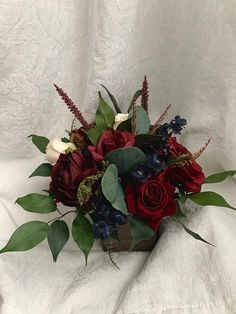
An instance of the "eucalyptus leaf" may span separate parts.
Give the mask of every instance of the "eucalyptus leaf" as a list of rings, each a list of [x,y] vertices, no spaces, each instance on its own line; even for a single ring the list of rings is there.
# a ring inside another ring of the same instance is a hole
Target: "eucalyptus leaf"
[[[31,249],[36,246],[40,243],[47,237],[49,230],[49,225],[45,222],[36,221],[32,221],[24,224],[17,229],[16,230],[12,235],[10,239],[6,245],[1,251],[0,249],[0,253],[8,252],[21,251],[26,251]]]
[[[129,214],[128,213],[127,205],[126,205],[124,192],[122,187],[118,182],[118,194],[116,199],[114,203],[112,203],[112,205],[115,209],[119,210],[125,214]]]
[[[145,154],[139,149],[135,147],[128,147],[126,148],[122,148],[114,150],[105,155],[104,160],[116,165],[118,170],[118,173],[122,175],[129,173],[137,166],[144,164],[147,160],[147,158]]]
[[[119,182],[117,167],[113,164],[110,164],[106,170],[101,182],[102,190],[103,193],[106,198],[111,204],[116,209],[121,211],[125,214],[127,214],[127,206],[125,200],[124,201],[125,196],[122,188]]]
[[[50,229],[47,237],[49,246],[52,253],[54,262],[56,262],[59,254],[67,242],[69,238],[69,230],[67,224],[63,221],[59,220],[55,220],[50,226]]]
[[[29,212],[45,214],[43,213],[50,213],[56,211],[57,207],[56,204],[53,199],[49,196],[36,193],[32,193],[27,195],[26,196],[17,198],[16,203],[20,205],[23,209]]]
[[[118,194],[118,183],[119,185],[118,178],[118,173],[117,168],[114,164],[110,164],[112,165],[109,165],[105,172],[101,181],[102,192],[106,198],[111,204],[114,203],[117,198]]]
[[[235,208],[228,204],[224,198],[220,195],[214,192],[209,191],[205,191],[203,192],[190,194],[189,193],[188,198],[197,204],[203,206],[212,206],[225,207],[230,208],[235,210],[236,208]]]
[[[36,135],[31,134],[33,135],[29,135],[28,138],[30,138],[31,136],[33,144],[39,149],[39,151],[45,154],[46,152],[46,148],[49,142],[49,139],[45,137]]]
[[[227,171],[218,173],[211,175],[206,178],[204,183],[218,183],[224,181],[227,177],[236,175],[236,171],[234,170],[230,170],[232,171]]]
[[[29,178],[37,176],[47,177],[51,175],[51,171],[53,167],[48,163],[44,163],[40,165],[29,177]]]
[[[146,239],[154,236],[155,232],[151,227],[142,221],[138,219],[134,216],[132,216],[130,224],[132,241],[132,245],[133,247],[136,243]]]
[[[131,101],[130,105],[128,109],[128,113],[131,111],[137,100],[141,95],[142,94],[142,90],[137,90],[134,95]]]
[[[96,120],[96,127],[102,129],[112,129],[115,121],[115,116],[113,111],[107,103],[106,103],[102,97],[100,91],[99,93],[99,105],[97,110],[96,113],[95,122]]]
[[[87,264],[88,256],[91,249],[94,243],[95,238],[93,233],[92,226],[90,222],[84,215],[80,214],[78,214],[76,218],[74,220],[72,226],[72,235],[74,240],[85,256],[86,266]]]
[[[133,111],[135,110],[136,111],[135,134],[136,135],[149,133],[150,129],[150,120],[148,115],[144,108],[141,106],[135,106],[131,112],[130,111],[129,117],[130,119],[133,115]]]
[[[114,106],[114,109],[115,107],[117,113],[121,113],[123,111],[121,111],[115,98],[106,87],[102,84],[100,85],[105,89],[111,100]]]

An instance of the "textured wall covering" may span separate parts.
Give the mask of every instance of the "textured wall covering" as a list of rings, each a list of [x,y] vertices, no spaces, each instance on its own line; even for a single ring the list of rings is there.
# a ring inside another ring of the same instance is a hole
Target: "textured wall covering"
[[[17,196],[47,188],[48,179],[26,179],[44,159],[26,137],[32,133],[51,137],[63,135],[65,129],[70,127],[72,117],[54,90],[53,82],[63,87],[89,118],[93,118],[99,86],[102,82],[115,94],[122,108],[126,108],[135,90],[140,87],[144,74],[148,76],[150,87],[150,110],[154,121],[169,103],[173,105],[169,118],[178,113],[188,119],[188,126],[181,139],[194,151],[203,145],[209,137],[213,140],[201,161],[206,171],[236,168],[236,0],[0,0],[0,240],[4,243],[17,226],[28,220],[49,218],[23,212],[14,202]],[[113,269],[106,255],[98,251],[91,257],[89,266],[85,269],[83,258],[71,241],[56,265],[52,264],[50,253],[42,246],[30,252],[0,256],[0,314],[15,314],[79,313],[86,314],[106,313],[145,314],[200,314],[236,314],[236,294],[235,213],[225,209],[209,207],[199,214],[189,207],[189,226],[216,245],[215,249],[193,240],[172,222],[164,224],[163,235],[150,257],[145,253],[124,253],[114,256],[121,268],[120,273]],[[230,203],[236,205],[234,179],[227,181],[221,191]]]
[[[150,83],[151,105],[154,119],[170,103],[174,105],[173,114],[178,112],[188,117],[189,125],[188,129],[184,136],[188,138],[191,132],[197,133],[196,140],[202,142],[209,137],[216,141],[215,150],[217,145],[223,145],[224,150],[230,147],[236,155],[234,142],[235,132],[233,125],[235,94],[235,35],[235,6],[233,0],[215,1],[177,0],[117,1],[85,1],[79,0],[45,1],[21,0],[1,1],[0,19],[1,23],[0,36],[0,65],[1,69],[0,90],[0,140],[1,158],[30,157],[36,154],[25,137],[31,133],[54,135],[68,127],[71,118],[54,91],[53,86],[54,82],[64,87],[72,97],[91,118],[100,83],[106,84],[116,95],[121,105],[125,109],[133,91],[140,86],[144,73],[148,75]],[[226,165],[229,161],[233,166],[233,159],[226,155],[223,162],[221,153],[217,160]],[[223,143],[222,139],[227,135],[228,140]]]
[[[83,104],[92,52],[93,38],[91,34],[92,26],[92,1],[46,1],[13,0],[13,1],[0,1],[0,65],[1,69],[0,90],[0,128],[1,138],[0,142],[1,158],[31,157],[33,151],[25,137],[32,133],[55,135],[58,130],[62,131],[69,125],[70,119],[66,121],[67,112],[54,91],[53,82],[63,86],[78,102]]]

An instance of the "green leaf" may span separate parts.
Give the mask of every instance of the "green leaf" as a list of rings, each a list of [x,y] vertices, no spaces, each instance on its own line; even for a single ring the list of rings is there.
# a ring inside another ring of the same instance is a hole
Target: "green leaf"
[[[128,109],[128,113],[131,111],[137,100],[141,95],[142,94],[142,90],[137,90],[134,95],[131,101],[130,105]]]
[[[150,120],[148,115],[144,108],[141,106],[136,106],[132,109],[136,108],[135,109],[136,112],[135,135],[144,134],[145,134],[149,133],[150,129]],[[132,117],[133,115],[133,110],[132,110],[129,115],[129,117]]]
[[[115,108],[117,113],[122,113],[122,111],[121,111],[115,98],[106,87],[102,84],[100,85],[105,89],[111,100]]]
[[[124,192],[122,187],[119,183],[118,185],[118,193],[117,198],[113,204],[112,202],[112,206],[116,209],[119,210],[125,214],[129,214],[128,213],[127,205],[126,205]]]
[[[132,126],[131,124],[132,118],[130,118],[120,123],[117,128],[118,131],[126,131],[131,132],[132,130]]]
[[[116,165],[118,169],[118,173],[123,175],[128,173],[132,171],[135,167],[145,163],[147,159],[146,155],[139,149],[135,147],[129,147],[125,148],[122,148],[114,150],[109,153],[105,155],[104,160]]]
[[[113,164],[111,164],[106,170],[101,182],[102,190],[103,193],[106,198],[111,204],[116,209],[121,211],[125,214],[127,214],[127,207],[126,203],[124,199],[125,198],[123,190],[119,182],[117,167]]]
[[[184,230],[190,235],[197,240],[204,242],[212,246],[216,246],[212,244],[211,243],[205,240],[198,234],[189,229],[184,225],[183,226]]]
[[[27,223],[26,223],[19,227],[12,235],[10,239],[6,245],[1,251],[0,249],[0,253],[18,251],[26,251],[31,249],[36,246],[40,243],[47,237],[49,230],[49,226],[47,223],[38,221],[32,221]]]
[[[178,202],[177,203],[177,209],[175,214],[176,215],[172,216],[178,219],[180,219],[186,217],[184,213],[182,211]]]
[[[83,132],[85,132],[92,144],[96,146],[102,134],[105,130],[106,129],[95,127],[88,129],[83,129]]]
[[[218,173],[211,175],[206,178],[204,183],[217,183],[221,182],[227,178],[228,176],[232,176],[236,175],[236,171],[232,170],[231,171],[227,171]]]
[[[36,176],[41,176],[46,177],[51,176],[51,171],[53,167],[48,163],[44,163],[40,165],[29,177],[30,178]]]
[[[45,154],[46,152],[46,148],[49,142],[49,138],[48,140],[46,137],[35,135],[31,134],[33,135],[29,135],[28,138],[30,138],[31,136],[33,144],[39,149],[39,151]]]
[[[72,235],[74,240],[85,256],[86,266],[87,264],[88,256],[91,249],[94,243],[94,236],[91,223],[90,222],[84,215],[80,214],[79,213],[73,222],[72,227]]]
[[[53,199],[49,196],[35,193],[33,193],[26,195],[27,196],[17,198],[16,203],[20,205],[23,209],[29,212],[37,213],[41,213],[41,214],[54,212],[57,208],[56,204]]]
[[[179,199],[180,203],[184,204],[186,202],[188,198],[188,197],[185,193],[185,192],[179,189]]]
[[[56,197],[57,196],[53,195],[53,192],[49,190],[45,190],[47,189],[43,190],[42,191],[47,193],[52,199],[56,199]]]
[[[56,262],[59,254],[67,242],[69,238],[69,230],[67,225],[64,221],[56,220],[50,225],[50,229],[47,237],[49,246],[51,250],[53,257],[54,262]]]
[[[116,201],[118,194],[118,183],[119,185],[118,178],[118,173],[117,168],[114,164],[110,164],[112,165],[109,165],[105,172],[101,181],[102,191],[107,200],[112,204],[113,203]]]
[[[50,195],[50,190],[43,189],[42,191],[45,192]]]
[[[204,239],[198,234],[194,232],[185,226],[182,222],[177,219],[173,217],[171,219],[176,222],[180,224],[184,229],[187,233],[197,240],[201,241],[212,246],[216,246],[212,244]]]
[[[151,237],[154,236],[155,232],[150,226],[143,222],[144,221],[139,220],[133,216],[132,216],[130,224],[132,241],[133,245],[133,246],[138,242]]]
[[[99,94],[99,105],[97,110],[96,113],[95,122],[96,120],[96,126],[101,129],[112,129],[115,121],[115,116],[113,111],[106,103],[102,97],[100,91]]]
[[[230,208],[235,210],[236,208],[235,208],[228,204],[224,198],[220,195],[214,192],[208,191],[203,192],[190,194],[189,193],[188,198],[197,204],[203,206],[214,206],[225,207]]]

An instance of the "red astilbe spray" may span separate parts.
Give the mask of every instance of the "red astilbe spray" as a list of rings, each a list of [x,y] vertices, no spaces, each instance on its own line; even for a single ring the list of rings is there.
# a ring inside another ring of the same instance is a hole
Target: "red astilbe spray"
[[[142,85],[141,99],[141,103],[142,107],[146,110],[147,113],[148,111],[148,85],[147,78],[148,77],[144,76],[143,87]]]
[[[69,109],[74,115],[78,120],[84,128],[89,128],[90,126],[74,103],[63,90],[62,88],[59,88],[55,83],[54,86],[56,89],[56,90]]]
[[[136,107],[133,107],[133,114],[131,123],[132,129],[132,134],[136,135],[134,134],[136,134],[136,120],[137,116],[136,111]]]

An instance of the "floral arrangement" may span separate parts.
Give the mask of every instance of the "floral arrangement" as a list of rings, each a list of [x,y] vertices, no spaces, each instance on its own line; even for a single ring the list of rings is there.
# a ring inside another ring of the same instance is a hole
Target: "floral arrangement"
[[[15,251],[25,251],[34,247],[47,238],[53,257],[54,262],[68,240],[69,236],[69,227],[63,219],[66,215],[74,215],[71,231],[73,239],[84,254],[87,263],[89,253],[96,239],[103,240],[121,241],[118,231],[123,224],[129,224],[133,246],[140,241],[154,236],[163,218],[170,217],[182,226],[187,233],[197,239],[210,244],[199,235],[185,226],[183,222],[184,214],[181,209],[181,204],[188,199],[202,206],[208,205],[221,206],[235,209],[227,203],[225,199],[217,193],[208,191],[201,192],[202,185],[212,183],[220,182],[229,176],[235,175],[236,171],[228,171],[215,174],[205,178],[202,169],[196,160],[203,152],[209,143],[209,141],[195,153],[191,153],[188,149],[179,143],[176,137],[186,127],[187,120],[177,116],[168,123],[163,122],[167,115],[170,105],[155,122],[151,124],[148,111],[148,84],[145,76],[142,88],[135,93],[126,114],[122,113],[114,96],[104,87],[113,104],[116,114],[99,93],[99,103],[95,117],[95,121],[91,123],[87,122],[75,104],[62,89],[55,85],[56,90],[81,125],[78,129],[73,122],[67,137],[61,139],[57,138],[50,141],[44,136],[30,135],[32,141],[40,151],[45,154],[48,162],[41,164],[29,177],[42,176],[51,176],[51,182],[48,190],[44,190],[44,194],[33,193],[17,198],[16,202],[26,211],[43,214],[57,212],[56,217],[47,222],[39,221],[33,221],[25,223],[16,230],[0,253]],[[63,212],[58,207],[59,202],[71,208]],[[140,98],[140,105],[136,104]]]

